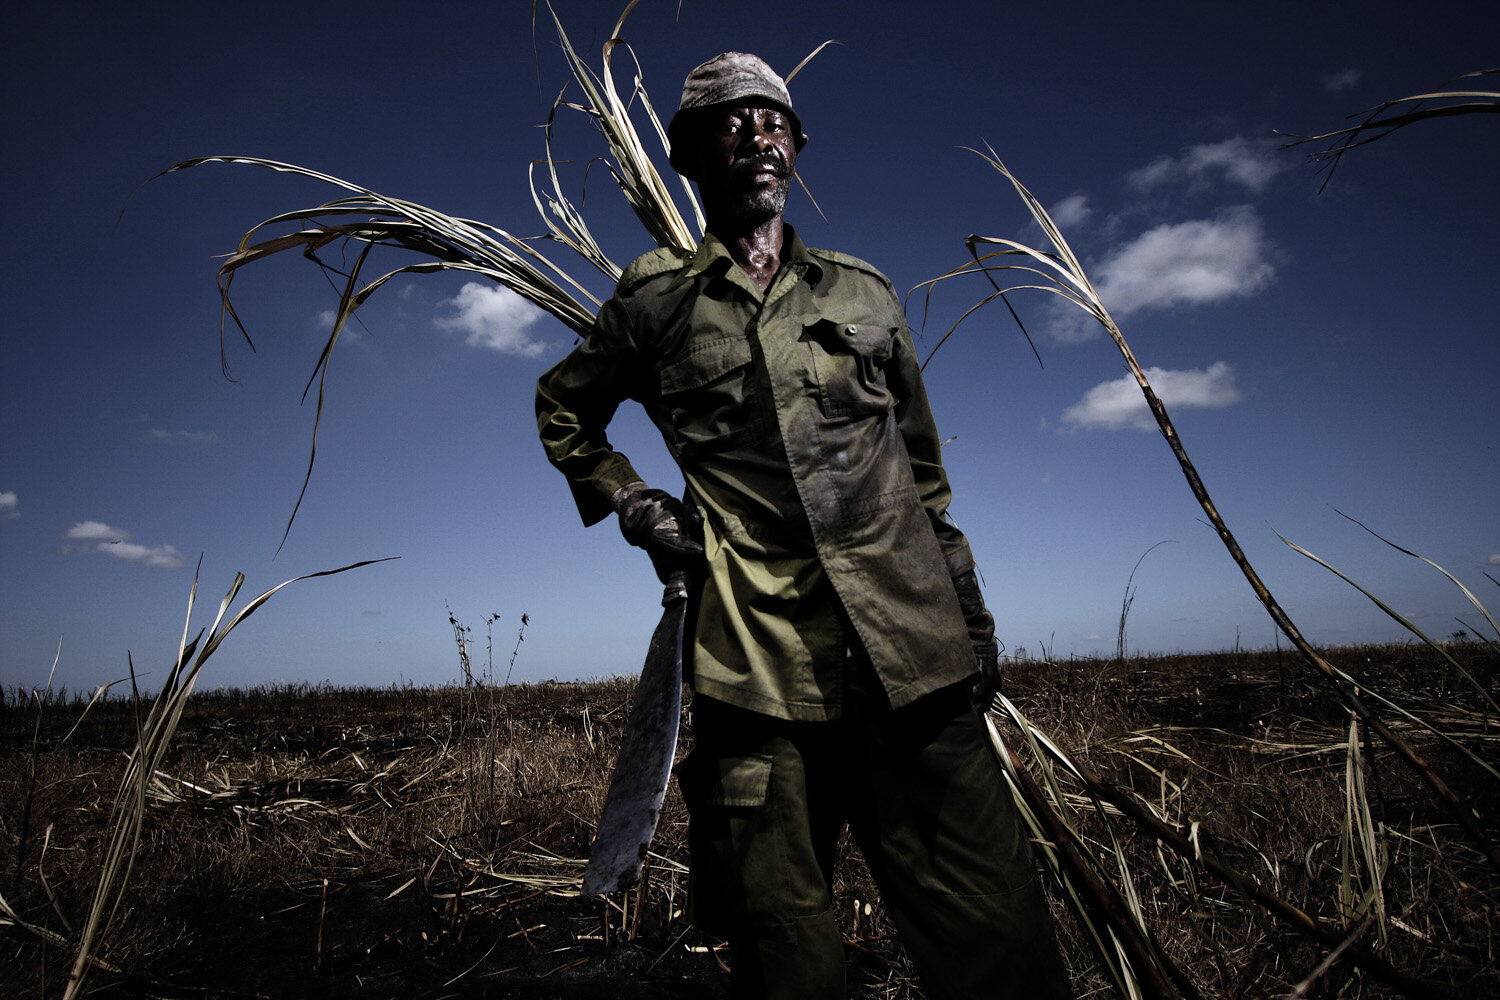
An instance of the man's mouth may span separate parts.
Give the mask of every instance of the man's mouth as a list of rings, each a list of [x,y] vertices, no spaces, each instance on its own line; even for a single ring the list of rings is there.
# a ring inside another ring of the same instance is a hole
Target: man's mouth
[[[743,160],[736,168],[736,172],[748,178],[760,178],[768,175],[777,179],[782,178],[785,174],[783,162],[780,157],[772,155],[766,155]]]

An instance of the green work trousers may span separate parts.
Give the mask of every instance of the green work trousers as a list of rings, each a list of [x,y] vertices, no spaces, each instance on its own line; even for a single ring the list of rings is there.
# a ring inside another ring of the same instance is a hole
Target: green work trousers
[[[1051,1000],[1072,995],[1027,841],[980,722],[969,706],[966,685],[957,685],[892,711],[879,696],[850,695],[841,721],[789,723],[698,696],[693,705],[694,748],[678,772],[690,816],[691,908],[694,923],[730,942],[733,973],[731,996],[745,1000],[842,1000],[845,994],[843,945],[830,901],[837,840],[848,824],[931,1000],[990,998]]]

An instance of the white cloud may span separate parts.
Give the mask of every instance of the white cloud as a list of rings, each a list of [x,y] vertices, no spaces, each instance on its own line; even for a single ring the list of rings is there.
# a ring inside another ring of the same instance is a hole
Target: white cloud
[[[1269,247],[1257,216],[1246,206],[1225,210],[1218,218],[1157,226],[1114,250],[1104,262],[1094,268],[1096,286],[1107,307],[1119,317],[1144,308],[1207,303],[1248,295],[1267,285],[1275,271],[1268,259]]]
[[[1175,180],[1204,182],[1222,177],[1257,194],[1262,193],[1276,175],[1289,168],[1291,162],[1280,150],[1278,141],[1274,139],[1254,139],[1236,136],[1217,143],[1195,145],[1185,148],[1179,157],[1164,156],[1126,176],[1127,184],[1141,192],[1149,191]]]
[[[0,492],[0,520],[9,520],[20,517],[18,495],[13,491]]]
[[[1163,156],[1144,167],[1128,173],[1125,178],[1128,185],[1139,191],[1148,191],[1164,184],[1178,172],[1180,166],[1175,159],[1169,156]]]
[[[1488,561],[1490,565],[1500,565],[1500,553],[1490,555]]]
[[[70,540],[100,541],[110,543],[128,541],[131,536],[129,532],[113,528],[103,522],[93,521],[84,521],[76,524],[68,530],[65,537]]]
[[[123,561],[136,563],[151,568],[177,569],[183,565],[185,560],[181,553],[171,545],[165,545],[150,547],[134,543],[123,542],[118,544],[100,543],[95,549],[113,556]]]
[[[1098,385],[1089,390],[1080,401],[1062,412],[1062,421],[1066,424],[1083,428],[1152,430],[1157,425],[1134,378],[1127,375]],[[1174,371],[1157,368],[1146,369],[1147,379],[1168,410],[1187,407],[1216,408],[1230,406],[1243,396],[1235,384],[1233,369],[1226,362],[1216,362],[1207,369]]]
[[[314,328],[318,337],[325,338],[330,335],[338,317],[338,311],[334,308],[325,308],[316,314]],[[364,328],[358,319],[356,314],[345,324],[340,333],[340,341],[347,343],[362,343],[364,339]]]
[[[1291,161],[1279,153],[1280,143],[1275,139],[1249,139],[1242,137],[1235,137],[1219,143],[1191,147],[1184,153],[1184,163],[1190,176],[1200,176],[1220,169],[1228,179],[1257,194],[1265,190],[1272,178],[1289,167]]]
[[[179,569],[185,562],[183,555],[172,545],[148,546],[131,542],[130,532],[96,521],[78,522],[64,534],[69,542],[83,544],[64,544],[63,552],[70,555],[91,552],[105,553],[121,560],[152,568]]]
[[[436,318],[435,322],[440,328],[465,332],[467,344],[527,357],[536,357],[545,352],[547,345],[530,337],[528,331],[545,315],[544,311],[509,290],[499,286],[469,282],[462,286],[457,295],[441,304],[456,310],[456,315]]]
[[[1111,250],[1104,259],[1088,268],[1095,287],[1117,321],[1143,309],[1207,304],[1249,296],[1268,285],[1276,272],[1270,259],[1273,249],[1256,214],[1248,205],[1226,208],[1215,218],[1160,225]],[[1051,305],[1049,332],[1058,342],[1080,342],[1099,335],[1101,329],[1091,316],[1072,304],[1059,299]]]
[[[1082,224],[1092,215],[1092,209],[1087,203],[1087,196],[1081,192],[1069,196],[1050,208],[1049,213],[1060,228],[1065,229]]]
[[[1339,71],[1325,75],[1322,81],[1324,89],[1329,92],[1337,92],[1349,89],[1357,85],[1363,77],[1361,71],[1353,68],[1346,68]]]

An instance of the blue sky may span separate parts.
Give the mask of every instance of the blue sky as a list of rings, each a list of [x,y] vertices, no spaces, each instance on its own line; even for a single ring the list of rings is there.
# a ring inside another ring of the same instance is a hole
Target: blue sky
[[[252,595],[299,574],[390,555],[395,561],[289,587],[243,625],[209,665],[203,684],[447,682],[458,675],[447,609],[482,633],[494,613],[496,672],[504,676],[523,612],[531,619],[513,673],[519,679],[598,677],[638,669],[657,610],[655,577],[609,522],[585,531],[534,437],[532,385],[573,341],[562,325],[457,276],[417,276],[379,292],[333,358],[316,472],[286,546],[275,554],[305,470],[314,413],[298,403],[337,298],[314,265],[293,256],[244,271],[233,288],[257,350],[228,341],[234,383],[219,375],[217,261],[253,223],[339,194],[311,182],[241,166],[214,165],[141,183],[191,155],[239,154],[286,160],[522,234],[542,232],[526,182],[550,104],[567,79],[551,27],[525,3],[89,4],[63,1],[16,14],[4,43],[9,238],[0,252],[6,359],[0,374],[0,684],[38,686],[58,657],[56,682],[81,689],[125,675],[127,651],[151,688],[172,657],[199,555],[201,625],[238,570]],[[1122,5],[866,4],[764,3],[726,17],[721,4],[644,0],[625,27],[656,105],[669,110],[690,67],[726,48],[756,51],[785,73],[825,39],[836,39],[791,84],[811,141],[798,164],[827,221],[797,191],[788,212],[807,242],[870,259],[904,292],[964,261],[968,234],[1039,240],[1008,183],[965,147],[988,143],[1055,214],[1154,380],[1221,511],[1272,590],[1315,644],[1392,639],[1399,630],[1348,585],[1282,545],[1276,531],[1324,556],[1440,636],[1477,619],[1452,584],[1338,516],[1340,510],[1449,569],[1494,606],[1500,558],[1496,425],[1499,130],[1490,115],[1421,124],[1349,156],[1330,184],[1277,134],[1331,130],[1348,114],[1492,64],[1500,11],[1490,5],[1423,13],[1401,4]],[[1003,641],[1036,654],[1111,652],[1125,584],[1138,560],[1128,645],[1146,653],[1271,646],[1274,630],[1198,509],[1108,340],[1039,294],[1016,298],[1046,365],[1041,368],[1002,307],[982,310],[934,357],[927,374],[955,492],[953,514],[972,540]],[[579,115],[560,125],[567,185],[618,262],[651,247],[593,156],[603,151]],[[954,281],[911,307],[919,348],[930,346],[985,289]],[[611,437],[654,485],[681,484],[644,417],[626,412]],[[556,5],[578,49],[594,60],[620,6],[564,0]]]

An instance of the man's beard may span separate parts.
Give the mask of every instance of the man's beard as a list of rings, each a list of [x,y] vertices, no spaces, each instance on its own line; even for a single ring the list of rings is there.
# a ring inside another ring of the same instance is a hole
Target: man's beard
[[[775,156],[761,156],[742,161],[734,167],[737,172],[753,173],[768,165],[777,171],[776,183],[769,187],[758,187],[748,190],[727,192],[723,200],[723,213],[728,220],[737,226],[754,226],[773,220],[783,214],[789,196],[790,178],[782,160]]]
[[[726,207],[729,218],[739,225],[753,226],[773,220],[783,214],[789,195],[789,180],[781,177],[774,186],[748,192],[730,198]]]

